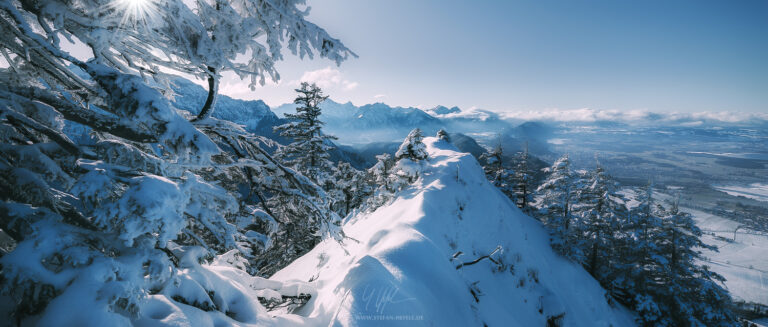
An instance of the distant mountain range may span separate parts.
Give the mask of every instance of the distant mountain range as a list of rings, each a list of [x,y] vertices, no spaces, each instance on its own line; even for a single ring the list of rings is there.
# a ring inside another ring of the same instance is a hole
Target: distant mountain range
[[[329,99],[320,104],[323,113],[321,117],[326,123],[325,129],[328,133],[336,135],[342,143],[353,144],[365,144],[375,142],[393,142],[401,140],[414,128],[421,128],[426,135],[432,135],[442,128],[453,133],[457,132],[472,135],[488,136],[498,133],[512,126],[497,114],[489,111],[474,109],[464,111],[457,107],[451,107],[439,106],[424,110],[413,107],[395,107],[382,103],[378,103],[356,106],[350,102],[339,103]],[[285,104],[272,109],[280,118],[286,113],[295,112],[296,104]]]
[[[338,137],[342,143],[353,144],[363,144],[375,142],[392,142],[403,139],[409,131],[417,127],[422,129],[427,134],[433,134],[446,125],[441,120],[417,108],[393,107],[383,103],[378,103],[356,106],[349,102],[341,104],[329,99],[321,103],[322,114],[321,118],[326,124],[323,130]],[[284,104],[272,110],[281,117],[286,113],[294,113],[296,108],[296,104]]]
[[[548,125],[530,122],[515,127],[492,112],[478,109],[463,110],[457,107],[439,106],[424,110],[412,107],[395,107],[382,103],[376,103],[356,106],[350,102],[339,103],[329,99],[321,104],[322,113],[321,118],[325,123],[323,130],[327,133],[339,137],[339,144],[332,154],[332,161],[343,160],[349,162],[358,169],[370,167],[375,161],[375,155],[383,153],[394,153],[405,136],[414,128],[421,128],[425,136],[434,136],[439,129],[444,128],[450,133],[454,143],[460,150],[479,157],[486,149],[479,144],[494,145],[501,142],[505,152],[510,155],[523,149],[527,143],[533,154],[548,153],[546,138],[550,133]],[[286,104],[272,108],[260,100],[238,100],[219,94],[212,116],[216,118],[227,120],[243,125],[245,129],[255,134],[267,137],[283,144],[287,141],[274,132],[273,128],[286,122],[284,114],[296,112],[296,104]],[[204,88],[187,80],[180,78],[174,81],[176,94],[174,105],[178,108],[196,114],[206,100],[207,92]]]

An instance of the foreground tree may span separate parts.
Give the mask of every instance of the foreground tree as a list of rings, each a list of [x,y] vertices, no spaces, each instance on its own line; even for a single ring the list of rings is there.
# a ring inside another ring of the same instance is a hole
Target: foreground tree
[[[13,250],[0,259],[2,292],[14,299],[13,317],[17,322],[33,314],[41,325],[74,324],[85,315],[123,323],[141,314],[141,305],[148,294],[159,294],[206,310],[237,311],[214,293],[207,281],[186,276],[180,284],[180,267],[190,268],[226,251],[247,259],[250,272],[258,272],[259,259],[283,247],[275,238],[282,224],[300,220],[322,222],[314,234],[338,234],[338,218],[329,209],[323,190],[302,176],[281,165],[259,147],[260,140],[236,125],[211,119],[199,119],[193,124],[170,104],[165,72],[182,72],[216,80],[223,68],[260,80],[266,75],[277,76],[271,63],[280,59],[284,37],[292,53],[309,56],[315,49],[321,56],[340,61],[351,53],[321,29],[305,21],[298,1],[195,2],[192,9],[185,2],[173,0],[127,14],[112,1],[0,1],[0,52],[10,66],[0,69],[0,179],[0,229],[13,240]],[[82,41],[94,54],[89,61],[81,61],[58,47],[62,38]],[[76,143],[64,131],[73,126],[89,134],[76,137],[88,142]],[[67,309],[72,300],[82,304],[83,311]],[[235,56],[248,52],[246,63],[234,62]],[[180,287],[196,284],[195,293]],[[274,203],[293,203],[278,210]],[[214,108],[212,99],[202,106]]]
[[[48,56],[52,49],[57,49],[61,39],[81,41],[92,49],[94,57],[98,62],[124,72],[132,72],[162,85],[169,91],[169,73],[189,74],[208,81],[209,94],[196,119],[205,119],[213,112],[221,73],[231,70],[241,78],[249,78],[252,86],[264,84],[266,76],[277,81],[279,76],[274,64],[283,58],[284,45],[294,55],[313,57],[315,53],[332,60],[338,64],[355,54],[321,28],[305,20],[301,0],[264,1],[258,0],[232,1],[201,1],[188,4],[180,0],[144,1],[89,0],[76,2],[55,0],[37,2],[33,5],[24,6],[22,12],[14,9],[19,2],[7,1],[5,7],[9,14],[3,18],[3,30],[11,32],[5,34],[8,56],[19,69],[24,60],[14,62],[20,57]],[[27,48],[32,53],[26,53],[23,45],[13,39],[34,41],[26,33],[16,34],[14,30],[23,32],[26,24],[41,31],[42,48]],[[51,69],[47,73],[64,76],[69,86],[87,87],[82,81],[60,69]],[[21,21],[26,13],[39,18],[35,22]],[[67,60],[66,56],[54,56]]]

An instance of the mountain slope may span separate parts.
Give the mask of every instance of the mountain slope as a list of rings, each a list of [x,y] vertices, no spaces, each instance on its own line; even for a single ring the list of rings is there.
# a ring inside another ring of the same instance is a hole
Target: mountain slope
[[[475,139],[464,134],[460,133],[450,133],[451,143],[460,151],[472,154],[477,160],[481,155],[486,152],[486,149],[479,145]]]
[[[458,152],[451,144],[428,137],[425,141],[430,155],[423,176],[415,184],[401,192],[395,201],[374,211],[349,218],[344,227],[345,233],[356,241],[347,240],[344,248],[334,241],[326,241],[273,276],[275,280],[311,280],[317,289],[310,302],[296,312],[321,325],[370,325],[389,324],[445,326],[544,326],[548,320],[562,319],[565,326],[633,326],[632,317],[621,308],[613,308],[606,303],[603,289],[581,268],[557,256],[549,246],[548,235],[538,222],[523,214],[503,195],[486,181],[479,165],[471,155]],[[490,258],[468,264],[488,254]]]

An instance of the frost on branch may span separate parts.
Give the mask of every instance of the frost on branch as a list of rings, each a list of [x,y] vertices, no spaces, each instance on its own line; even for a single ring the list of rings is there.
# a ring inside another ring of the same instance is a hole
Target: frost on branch
[[[291,245],[280,241],[286,223],[306,229],[305,221],[313,222],[313,235],[340,235],[338,219],[322,189],[305,177],[280,164],[259,147],[264,141],[235,125],[213,119],[192,119],[170,105],[167,72],[185,73],[217,81],[222,71],[230,70],[257,83],[266,76],[277,77],[273,62],[282,59],[281,47],[303,56],[316,52],[339,63],[352,53],[320,28],[305,21],[300,1],[147,1],[148,8],[128,14],[113,1],[99,0],[58,1],[0,1],[0,53],[10,65],[0,70],[0,229],[10,242],[0,259],[0,291],[13,299],[10,319],[21,324],[29,319],[40,325],[80,325],[84,321],[127,325],[142,317],[157,295],[219,311],[237,321],[254,322],[263,309],[255,300],[249,308],[233,306],[247,296],[212,273],[211,261],[219,255],[236,253],[239,259],[236,270],[245,275],[268,272],[286,263],[279,261]],[[84,62],[59,48],[62,40],[81,41],[94,55]],[[223,294],[215,290],[228,288],[231,292]],[[244,54],[246,61],[234,61]]]

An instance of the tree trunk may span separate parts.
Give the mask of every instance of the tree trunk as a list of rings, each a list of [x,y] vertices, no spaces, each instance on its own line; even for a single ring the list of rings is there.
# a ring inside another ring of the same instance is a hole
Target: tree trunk
[[[349,214],[350,210],[350,203],[352,199],[352,195],[351,192],[345,192],[345,198],[346,196],[345,203],[345,217]]]
[[[598,249],[598,241],[600,237],[600,234],[598,230],[596,237],[597,236],[592,246],[592,249],[590,257],[590,274],[594,277],[595,277],[597,265]]]
[[[198,114],[192,121],[193,122],[200,121],[210,117],[213,112],[218,92],[219,79],[216,76],[216,68],[208,66],[210,74],[208,78],[208,95],[206,101]]]

